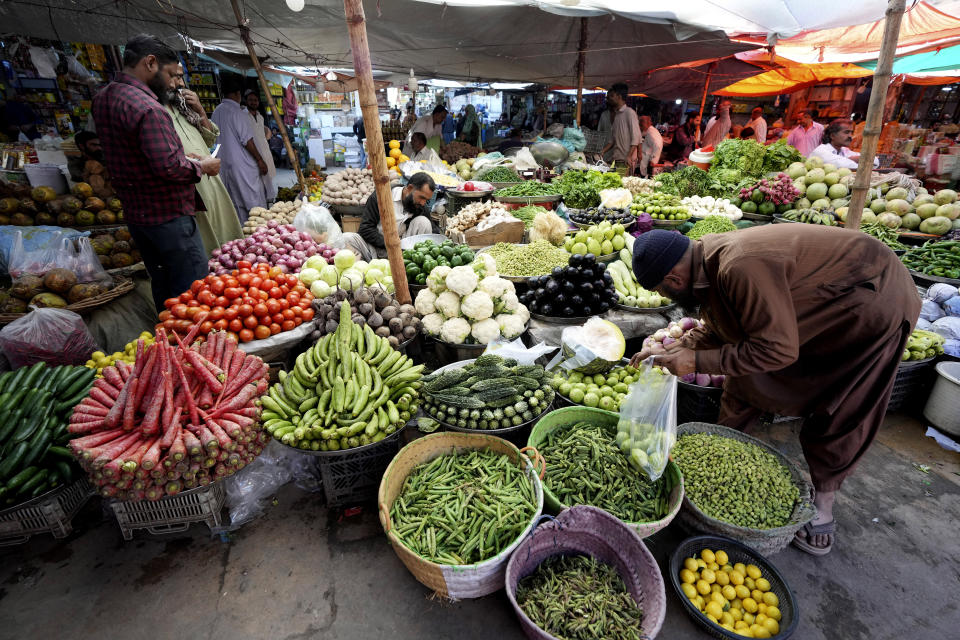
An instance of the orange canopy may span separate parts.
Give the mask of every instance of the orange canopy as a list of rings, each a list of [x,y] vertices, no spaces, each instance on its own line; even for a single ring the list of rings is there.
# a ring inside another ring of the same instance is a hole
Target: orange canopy
[[[739,81],[713,93],[717,95],[728,96],[770,96],[789,93],[833,79],[844,78],[857,78],[873,76],[873,72],[857,65],[848,63],[837,63],[798,65],[794,65],[773,70]]]

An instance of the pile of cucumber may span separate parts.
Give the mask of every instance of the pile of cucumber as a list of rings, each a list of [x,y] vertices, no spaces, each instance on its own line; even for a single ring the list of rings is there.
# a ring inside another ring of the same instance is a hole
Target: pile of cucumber
[[[74,436],[66,431],[72,410],[87,394],[94,381],[96,370],[81,366],[60,365],[52,367],[41,361],[33,365],[0,374],[0,505],[7,506],[18,504],[73,481],[76,469],[71,452],[64,445]]]
[[[519,426],[543,414],[553,402],[555,393],[545,378],[544,368],[539,365],[518,365],[515,359],[506,359],[494,354],[485,354],[464,367],[433,374],[424,378],[424,412],[443,423],[461,428],[484,429],[499,429]]]

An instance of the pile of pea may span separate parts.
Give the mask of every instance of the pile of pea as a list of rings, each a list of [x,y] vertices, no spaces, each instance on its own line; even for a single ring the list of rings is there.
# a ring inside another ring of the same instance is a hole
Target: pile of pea
[[[474,252],[466,244],[457,244],[449,240],[438,244],[429,239],[416,243],[413,248],[402,252],[408,283],[413,284],[425,284],[426,278],[435,267],[443,265],[452,267],[468,265],[474,260]]]
[[[768,529],[788,525],[800,491],[793,481],[789,470],[772,454],[756,445],[716,435],[699,433],[680,436],[670,455],[683,473],[686,495],[705,515],[742,527],[757,529]]]

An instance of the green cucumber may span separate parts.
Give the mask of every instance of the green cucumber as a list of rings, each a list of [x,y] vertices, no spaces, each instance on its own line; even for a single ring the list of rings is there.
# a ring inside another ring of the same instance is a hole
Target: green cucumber
[[[60,446],[52,445],[47,451],[47,458],[58,458],[64,461],[73,461],[74,457],[72,453],[68,448]]]
[[[32,499],[40,496],[49,491],[57,486],[57,482],[55,478],[51,478],[46,481],[36,486],[27,498]]]
[[[10,370],[12,371],[7,371],[0,375],[0,393],[6,391],[8,383],[14,375],[14,371]]]
[[[50,370],[49,374],[38,387],[45,390],[53,392],[56,388],[56,386],[64,371],[64,370],[68,368],[63,365],[58,365]]]
[[[46,363],[42,361],[39,361],[30,367],[24,379],[21,384],[25,388],[30,389],[35,388],[39,376],[46,368]]]
[[[22,463],[29,449],[29,443],[25,442],[21,442],[14,447],[10,454],[6,456],[0,464],[0,481],[2,481],[15,473],[22,465]]]
[[[89,386],[93,381],[96,374],[96,370],[84,367],[80,367],[80,372],[70,386],[65,388],[58,394],[58,398],[68,399],[81,393],[81,398],[89,390]],[[77,400],[74,405],[80,400]]]
[[[52,433],[47,429],[42,429],[29,441],[29,450],[23,464],[29,466],[42,458],[45,454],[51,443],[52,437]]]
[[[50,474],[49,469],[41,469],[24,482],[20,487],[17,493],[18,496],[30,495],[37,487],[45,482]]]
[[[54,465],[63,480],[64,484],[70,484],[73,480],[73,470],[70,464],[63,461],[59,460],[54,463]]]
[[[21,415],[19,410],[12,410],[5,413],[0,418],[0,443],[5,443],[12,440],[10,437],[17,428],[20,416]]]
[[[22,380],[26,375],[29,367],[19,367],[14,373],[7,386],[10,390],[15,391],[25,389],[21,384]]]
[[[9,480],[6,485],[10,495],[11,495],[20,488],[25,483],[37,474],[39,470],[37,467],[28,467]]]
[[[55,394],[59,397],[84,374],[84,370],[87,367],[76,367],[68,370],[68,371],[59,382],[54,391]]]

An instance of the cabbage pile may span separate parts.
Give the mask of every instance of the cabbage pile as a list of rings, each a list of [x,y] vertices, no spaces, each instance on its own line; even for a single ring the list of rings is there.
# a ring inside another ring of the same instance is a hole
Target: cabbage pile
[[[334,293],[338,288],[348,291],[355,291],[365,286],[391,293],[395,290],[388,259],[379,258],[369,261],[357,260],[356,255],[350,249],[340,249],[327,262],[316,256],[307,260],[298,277],[303,284],[308,287],[315,298],[322,299]]]

